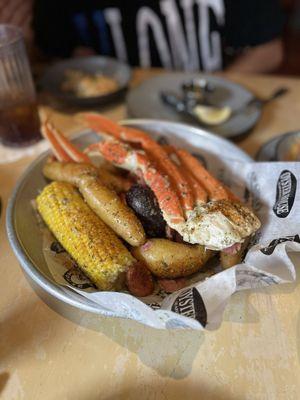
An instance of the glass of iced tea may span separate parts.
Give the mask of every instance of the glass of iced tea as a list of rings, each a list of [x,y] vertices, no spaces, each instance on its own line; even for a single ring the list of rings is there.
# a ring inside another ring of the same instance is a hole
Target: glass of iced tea
[[[36,96],[30,68],[23,37],[20,29],[11,25],[0,24],[0,140],[3,145],[19,147],[29,145],[41,139],[39,128],[39,120],[36,100]]]

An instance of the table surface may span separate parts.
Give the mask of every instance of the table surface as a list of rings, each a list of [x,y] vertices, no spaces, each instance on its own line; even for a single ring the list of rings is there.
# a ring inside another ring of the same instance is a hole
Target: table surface
[[[212,332],[172,331],[160,331],[145,327],[131,321],[99,317],[91,324],[86,317],[79,314],[76,323],[56,312],[38,297],[26,280],[8,243],[5,228],[5,211],[0,220],[0,268],[1,278],[0,301],[0,399],[73,399],[87,400],[106,399],[206,399],[238,400],[251,399],[298,399],[300,389],[300,287],[298,283],[273,287],[255,292],[241,292],[233,296],[226,310],[221,328]],[[289,93],[266,107],[260,121],[251,134],[238,145],[253,156],[263,143],[276,135],[300,128],[300,80],[273,76],[227,75],[230,79],[243,84],[258,95],[266,96],[279,86],[284,85],[291,89]],[[15,163],[0,165],[0,188],[4,211],[9,196],[19,176],[33,158],[25,158]],[[44,108],[58,126],[68,135],[79,129],[71,116]],[[105,109],[105,114],[115,120],[123,119],[127,114],[123,103]],[[159,71],[136,71],[134,78],[136,84]]]

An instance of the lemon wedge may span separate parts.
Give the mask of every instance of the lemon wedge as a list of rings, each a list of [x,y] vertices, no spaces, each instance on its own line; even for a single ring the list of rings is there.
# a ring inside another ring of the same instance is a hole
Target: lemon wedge
[[[232,113],[232,109],[231,108],[227,106],[223,107],[215,107],[200,105],[196,105],[193,110],[195,115],[199,120],[208,125],[216,125],[221,124],[223,123],[229,119]]]

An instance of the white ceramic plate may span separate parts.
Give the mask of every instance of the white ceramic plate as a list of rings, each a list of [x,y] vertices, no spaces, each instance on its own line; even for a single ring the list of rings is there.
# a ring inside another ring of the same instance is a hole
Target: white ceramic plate
[[[129,115],[134,118],[151,118],[186,123],[196,126],[195,120],[184,116],[163,103],[160,98],[161,91],[180,91],[181,84],[196,78],[202,78],[216,87],[216,90],[210,95],[209,99],[211,103],[220,106],[230,106],[234,111],[241,108],[255,97],[252,93],[242,86],[228,80],[215,76],[198,73],[167,73],[147,80],[137,87],[129,92],[127,98],[127,107]],[[206,128],[218,135],[227,138],[235,138],[248,132],[253,128],[260,118],[262,110],[260,105],[253,105],[236,114],[223,124]]]

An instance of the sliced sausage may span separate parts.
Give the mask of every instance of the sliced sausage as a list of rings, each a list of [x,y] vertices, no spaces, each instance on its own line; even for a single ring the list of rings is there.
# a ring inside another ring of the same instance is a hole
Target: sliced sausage
[[[152,294],[154,287],[153,279],[151,274],[149,270],[142,264],[137,262],[128,268],[126,275],[126,284],[129,291],[132,295],[139,297],[143,297]]]
[[[184,278],[179,278],[175,279],[158,279],[159,286],[168,293],[172,293],[185,287],[186,285],[187,287],[187,280]]]

